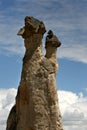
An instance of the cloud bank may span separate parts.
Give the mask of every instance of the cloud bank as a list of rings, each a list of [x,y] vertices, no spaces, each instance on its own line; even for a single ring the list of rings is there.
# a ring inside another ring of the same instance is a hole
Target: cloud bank
[[[59,103],[62,116],[63,124],[63,126],[64,130],[87,130],[87,107],[86,109],[87,105],[87,97],[84,97],[82,93],[81,93],[78,95],[75,93],[67,91],[58,91]],[[0,128],[1,130],[5,130],[6,126],[6,122],[9,112],[11,108],[15,102],[15,98],[17,91],[17,90],[13,88],[11,89],[0,89]]]
[[[87,108],[86,110],[87,102],[87,97],[84,97],[82,93],[78,93],[80,94],[78,95],[75,93],[67,91],[60,91],[57,93],[59,93],[60,109],[62,114],[63,120],[63,122],[64,130],[86,130],[87,128],[87,123],[86,125],[87,119]]]
[[[12,88],[13,89],[0,89],[0,130],[5,130],[6,128],[6,122],[8,115],[9,112],[11,108],[15,102],[16,89]]]

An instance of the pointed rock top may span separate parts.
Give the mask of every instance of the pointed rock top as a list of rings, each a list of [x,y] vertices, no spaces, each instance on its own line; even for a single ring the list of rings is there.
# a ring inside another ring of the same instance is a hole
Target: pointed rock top
[[[60,47],[61,43],[58,39],[56,35],[55,36],[52,30],[50,30],[49,29],[48,34],[46,38],[46,43],[45,47],[52,46],[53,47],[57,47],[55,48]]]
[[[46,31],[45,26],[43,22],[35,18],[30,16],[26,16],[25,19],[25,26],[20,29],[18,33],[18,35],[21,35],[24,39],[29,37],[34,34],[39,34],[43,35]]]

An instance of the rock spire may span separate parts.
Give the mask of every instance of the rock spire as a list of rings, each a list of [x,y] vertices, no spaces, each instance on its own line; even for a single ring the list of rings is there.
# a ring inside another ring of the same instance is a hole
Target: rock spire
[[[25,19],[25,23],[24,27],[19,30],[18,35],[22,36],[24,40],[24,44],[26,49],[25,54],[23,59],[23,63],[21,77],[16,98],[15,104],[12,108],[9,114],[7,121],[7,126],[6,130],[63,130],[62,127],[61,120],[61,116],[59,108],[57,92],[55,76],[56,72],[57,61],[56,60],[56,53],[57,47],[59,47],[61,43],[59,42],[57,38],[53,33],[52,31],[49,31],[48,35],[46,39],[46,55],[45,57],[42,53],[42,41],[43,35],[46,31],[44,23],[35,18],[27,16]]]

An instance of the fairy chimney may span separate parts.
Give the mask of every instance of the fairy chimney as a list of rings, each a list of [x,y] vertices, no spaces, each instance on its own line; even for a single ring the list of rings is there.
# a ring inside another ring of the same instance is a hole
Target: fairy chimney
[[[25,19],[25,23],[24,27],[19,30],[18,35],[22,36],[23,40],[24,38],[24,43],[26,50],[25,49],[25,54],[23,59],[23,63],[21,77],[20,81],[16,98],[15,104],[12,108],[9,114],[7,121],[7,126],[6,130],[62,130],[61,117],[60,111],[59,108],[58,98],[56,85],[55,74],[53,66],[49,59],[48,54],[46,54],[46,58],[42,53],[42,41],[43,35],[46,31],[45,26],[43,22],[33,17],[27,16]],[[48,44],[47,46],[46,44],[46,50],[47,48]]]

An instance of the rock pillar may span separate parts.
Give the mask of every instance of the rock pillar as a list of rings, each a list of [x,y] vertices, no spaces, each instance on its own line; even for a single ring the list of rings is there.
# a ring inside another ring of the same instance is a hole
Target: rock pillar
[[[23,60],[23,65],[22,69],[21,78],[16,98],[16,103],[13,107],[9,115],[7,122],[7,126],[6,130],[62,130],[62,126],[60,121],[61,115],[59,109],[58,99],[57,92],[55,76],[55,74],[53,66],[49,59],[48,54],[46,54],[46,58],[42,53],[42,37],[46,30],[45,29],[44,23],[32,17],[27,16],[25,19],[25,26],[19,30],[18,35],[20,35],[22,36],[24,40],[24,44],[26,49],[25,54]]]

